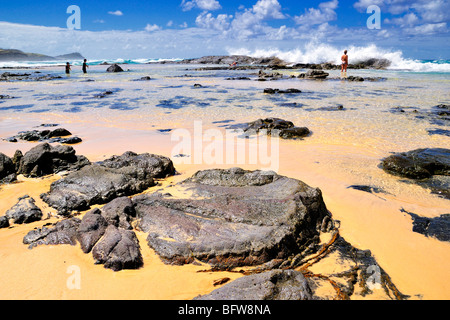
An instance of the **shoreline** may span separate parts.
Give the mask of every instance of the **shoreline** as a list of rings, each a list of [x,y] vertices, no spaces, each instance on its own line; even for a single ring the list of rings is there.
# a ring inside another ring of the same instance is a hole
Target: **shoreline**
[[[362,250],[369,249],[380,265],[390,276],[399,290],[415,299],[448,299],[448,278],[445,261],[450,261],[449,244],[412,231],[412,218],[399,210],[403,209],[431,218],[448,213],[448,200],[431,195],[421,186],[402,184],[399,178],[383,173],[378,167],[379,161],[393,151],[406,151],[421,147],[441,147],[447,137],[431,137],[423,134],[429,126],[426,122],[412,125],[395,128],[401,122],[397,117],[374,119],[370,125],[349,115],[363,113],[352,109],[361,101],[371,102],[364,97],[353,103],[346,102],[345,107],[349,109],[343,113],[312,113],[290,109],[277,110],[277,116],[291,119],[295,124],[311,128],[314,134],[302,141],[280,141],[279,174],[300,180],[311,186],[322,190],[325,203],[335,219],[340,221],[340,233],[352,245]],[[23,290],[16,298],[36,299],[45,298],[49,286],[55,289],[47,294],[57,299],[98,298],[124,299],[123,293],[137,287],[132,294],[135,299],[191,299],[200,294],[205,294],[215,289],[212,282],[222,277],[236,278],[242,276],[234,273],[196,273],[207,267],[189,265],[178,267],[164,265],[146,243],[143,234],[138,233],[144,257],[143,269],[116,273],[93,264],[91,256],[85,255],[77,247],[63,246],[40,247],[29,251],[21,242],[24,235],[31,229],[49,222],[43,221],[0,231],[1,242],[7,244],[7,249],[0,251],[1,263],[0,269],[9,274],[19,270],[14,276],[2,279],[2,283],[10,283],[0,295],[7,299],[13,293],[6,288],[15,285]],[[181,111],[182,115],[168,108],[147,113],[137,109],[103,115],[95,110],[69,114],[59,112],[39,114],[35,113],[23,118],[21,113],[10,112],[7,119],[1,118],[2,136],[11,136],[22,130],[28,130],[42,123],[57,123],[83,139],[82,143],[73,146],[77,154],[87,156],[93,163],[127,151],[142,153],[149,152],[171,158],[180,174],[163,182],[163,186],[172,181],[180,181],[200,170],[238,166],[250,170],[260,169],[260,165],[241,163],[222,165],[200,163],[182,164],[180,159],[172,157],[172,150],[176,142],[170,140],[171,134],[158,132],[159,129],[194,129],[191,120],[198,119],[205,109]],[[51,211],[39,198],[40,193],[46,192],[56,176],[43,179],[29,180],[16,184],[0,186],[0,214],[15,204],[20,196],[28,192],[45,211]],[[65,286],[67,264],[80,265],[86,273],[81,291],[66,291]],[[11,157],[18,148],[24,153],[38,144],[28,142],[10,143],[0,141],[1,152]],[[203,123],[203,130],[213,129],[226,130],[217,121],[228,120],[230,115],[218,112],[210,115]],[[232,120],[236,123],[255,120],[265,113],[260,110],[247,110],[234,114]],[[177,94],[178,88],[164,89],[173,79],[142,84],[142,88],[148,90],[168,90],[168,96]],[[217,80],[198,77],[185,82],[183,90],[190,90],[192,84],[200,82],[208,89],[215,88]],[[375,194],[347,188],[354,184],[372,185],[383,188],[387,194]],[[140,283],[141,277],[149,280],[152,285],[163,282],[166,286],[156,294]],[[104,296],[99,292],[103,285],[112,290],[111,296]],[[288,82],[269,85],[278,88],[288,88],[293,84]],[[376,126],[387,122],[385,133],[377,131]],[[260,93],[268,84],[253,84]],[[116,85],[107,83],[92,83],[103,88]],[[39,266],[40,280],[33,272],[34,265]],[[202,97],[202,91],[192,91],[192,97]],[[401,132],[415,138],[407,140],[397,134]],[[359,133],[362,129],[374,132],[373,136]],[[251,104],[265,106],[270,99]],[[57,272],[59,276],[49,282],[52,272]],[[20,89],[23,84],[7,84]],[[133,88],[126,83],[121,90]],[[310,87],[316,89],[321,85],[313,83]],[[236,83],[238,89],[248,85]],[[87,85],[79,90],[90,89]],[[175,292],[183,287],[183,292]],[[92,117],[85,119],[87,113]]]

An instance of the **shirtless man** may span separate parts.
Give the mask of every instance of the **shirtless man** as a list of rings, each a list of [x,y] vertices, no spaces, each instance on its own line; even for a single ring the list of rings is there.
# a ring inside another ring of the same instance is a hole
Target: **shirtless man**
[[[347,75],[348,60],[347,49],[346,51],[345,49],[344,54],[341,58],[342,63],[341,74],[341,78],[343,75],[346,79]]]

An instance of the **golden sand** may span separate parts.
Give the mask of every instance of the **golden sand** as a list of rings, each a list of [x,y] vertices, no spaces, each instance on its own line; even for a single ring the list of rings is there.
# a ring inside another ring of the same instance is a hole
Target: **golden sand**
[[[377,168],[380,158],[386,155],[387,149],[365,149],[357,146],[329,144],[312,140],[300,143],[280,142],[280,174],[301,180],[313,187],[322,189],[326,205],[335,219],[340,221],[340,234],[355,247],[363,250],[370,249],[377,262],[391,277],[393,282],[401,292],[415,299],[450,299],[450,273],[447,268],[450,257],[450,244],[412,232],[412,220],[407,214],[400,212],[401,208],[428,217],[435,217],[448,212],[448,201],[429,195],[429,191],[417,186],[401,184],[398,178],[387,175]],[[200,294],[205,294],[215,289],[214,280],[227,277],[233,280],[241,276],[237,273],[219,272],[197,272],[209,268],[204,265],[168,266],[164,264],[146,243],[146,234],[137,232],[144,259],[144,267],[138,270],[114,272],[95,264],[91,255],[82,253],[79,246],[40,246],[30,251],[22,242],[23,237],[32,229],[57,220],[52,218],[28,225],[15,225],[11,228],[0,230],[0,299],[191,299]],[[84,142],[76,146],[77,154],[84,154],[93,162],[131,150],[138,153],[147,152],[170,156],[173,145],[168,135],[159,135],[145,131],[94,127],[89,129],[75,122],[70,129],[76,134],[83,128]],[[17,198],[27,194],[33,197],[46,216],[55,214],[39,198],[59,176],[40,179],[21,179],[19,183],[0,186],[0,215],[17,202]],[[180,175],[170,178],[146,192],[152,192],[188,178],[198,170],[210,168],[229,168],[237,165],[217,165],[179,164],[172,158]],[[389,194],[371,194],[346,188],[352,184],[358,184],[363,182],[370,183],[384,188]],[[79,269],[81,277],[80,289],[71,289],[67,284],[71,276],[72,265]],[[2,144],[3,151],[11,157],[17,147],[25,152],[35,144]],[[258,169],[258,165],[238,165],[246,169]],[[326,270],[333,266],[322,266]]]

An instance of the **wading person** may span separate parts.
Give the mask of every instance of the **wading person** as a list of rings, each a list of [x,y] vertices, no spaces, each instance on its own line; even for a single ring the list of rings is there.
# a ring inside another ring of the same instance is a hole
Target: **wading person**
[[[347,78],[348,59],[347,51],[346,49],[344,52],[344,54],[341,58],[342,64],[341,73],[341,77]]]
[[[69,62],[67,62],[65,69],[66,75],[70,76],[71,67]]]
[[[87,59],[84,59],[83,65],[82,66],[82,70],[84,74],[87,74],[87,70],[88,66],[87,63]]]

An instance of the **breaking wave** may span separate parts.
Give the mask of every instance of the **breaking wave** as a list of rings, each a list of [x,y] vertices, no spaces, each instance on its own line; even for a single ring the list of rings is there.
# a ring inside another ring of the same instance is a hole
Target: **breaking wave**
[[[231,55],[245,55],[253,57],[269,57],[274,56],[290,63],[327,63],[340,64],[340,58],[346,48],[350,58],[350,63],[356,63],[365,61],[372,58],[389,60],[392,64],[387,68],[390,70],[397,70],[415,72],[450,72],[450,60],[418,60],[405,58],[402,51],[391,51],[379,48],[375,45],[371,45],[364,47],[353,46],[338,48],[330,45],[309,43],[302,49],[298,48],[291,50],[284,51],[277,49],[257,49],[252,51],[244,48],[228,48],[227,52]]]

